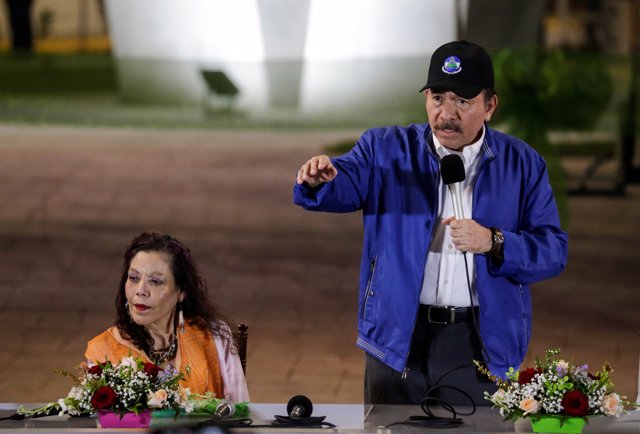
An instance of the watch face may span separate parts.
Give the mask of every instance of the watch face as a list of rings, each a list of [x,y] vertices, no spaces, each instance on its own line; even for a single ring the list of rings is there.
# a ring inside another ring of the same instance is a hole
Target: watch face
[[[496,231],[493,236],[494,242],[498,244],[500,244],[504,242],[504,237],[502,233],[498,231]]]

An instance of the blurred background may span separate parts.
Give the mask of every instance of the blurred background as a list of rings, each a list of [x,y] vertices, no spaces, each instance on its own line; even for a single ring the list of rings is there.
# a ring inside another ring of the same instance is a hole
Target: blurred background
[[[87,340],[111,326],[122,255],[131,238],[149,228],[171,233],[191,247],[216,301],[234,321],[249,324],[248,381],[254,402],[284,402],[300,392],[319,402],[362,402],[363,354],[355,347],[358,267],[362,236],[360,215],[312,214],[293,207],[291,197],[296,170],[310,155],[347,151],[366,128],[425,121],[424,99],[417,91],[425,82],[430,53],[444,42],[463,37],[485,46],[493,55],[500,106],[493,126],[526,140],[546,158],[570,244],[569,264],[562,276],[533,286],[534,328],[527,364],[550,348],[561,348],[566,358],[597,368],[610,361],[619,391],[633,401],[638,391],[640,280],[637,223],[640,219],[640,154],[638,118],[640,1],[632,0],[146,0],[3,0],[0,11],[0,349],[0,402],[42,402],[64,397],[72,384],[53,370],[70,370],[82,360]]]

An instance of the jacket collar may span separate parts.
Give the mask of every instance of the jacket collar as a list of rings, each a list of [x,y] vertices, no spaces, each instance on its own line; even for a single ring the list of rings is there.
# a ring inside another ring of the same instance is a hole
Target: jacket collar
[[[495,144],[495,131],[491,129],[485,121],[485,134],[484,141],[482,147],[482,151],[488,160],[493,160],[498,154],[498,150]]]

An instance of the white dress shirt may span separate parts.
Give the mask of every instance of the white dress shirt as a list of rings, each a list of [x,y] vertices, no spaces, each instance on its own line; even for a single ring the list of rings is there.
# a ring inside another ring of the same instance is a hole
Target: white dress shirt
[[[439,217],[435,227],[429,247],[420,297],[420,304],[463,307],[471,306],[463,253],[456,249],[451,239],[449,226],[442,223],[443,219],[454,215],[452,198],[447,186],[440,179],[439,190]],[[473,187],[478,174],[480,159],[479,157],[485,134],[484,125],[482,133],[478,141],[463,148],[461,152],[449,149],[440,144],[436,136],[432,135],[437,154],[441,158],[449,154],[455,154],[460,156],[464,165],[466,177],[461,186],[463,215],[466,220],[472,217]],[[469,278],[473,300],[473,305],[478,306],[476,291],[473,254],[467,253],[467,259]]]

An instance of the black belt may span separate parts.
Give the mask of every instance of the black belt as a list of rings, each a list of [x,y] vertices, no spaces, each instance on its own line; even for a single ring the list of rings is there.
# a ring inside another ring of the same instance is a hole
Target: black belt
[[[424,305],[420,304],[419,315],[429,323],[438,324],[451,324],[469,321],[471,321],[473,317],[472,312],[475,310],[476,317],[478,313],[478,307],[462,307],[446,306]]]

